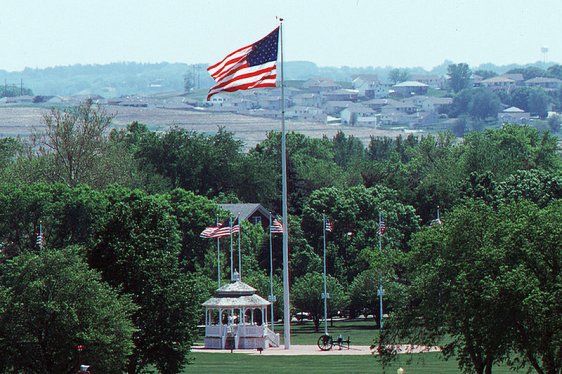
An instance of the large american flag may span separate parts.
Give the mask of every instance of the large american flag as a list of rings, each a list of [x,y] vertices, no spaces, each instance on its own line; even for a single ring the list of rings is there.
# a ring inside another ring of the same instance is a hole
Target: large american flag
[[[216,85],[211,88],[208,93],[207,100],[215,94],[224,91],[231,92],[256,88],[272,87],[276,87],[276,64],[278,52],[279,26],[262,39],[250,45],[241,48],[229,54],[221,61],[211,66],[207,70],[216,82]]]

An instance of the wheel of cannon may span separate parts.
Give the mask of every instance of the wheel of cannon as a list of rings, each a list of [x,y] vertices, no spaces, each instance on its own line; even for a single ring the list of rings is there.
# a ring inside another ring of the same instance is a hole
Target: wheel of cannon
[[[331,349],[333,344],[332,337],[328,335],[322,335],[318,340],[317,344],[321,351],[327,351]]]

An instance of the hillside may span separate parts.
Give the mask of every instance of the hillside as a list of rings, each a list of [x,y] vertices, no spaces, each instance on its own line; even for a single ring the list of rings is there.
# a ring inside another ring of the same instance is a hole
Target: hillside
[[[212,81],[206,70],[207,64],[159,63],[120,62],[102,65],[81,65],[59,66],[42,69],[28,68],[18,72],[10,72],[0,69],[0,81],[6,85],[31,89],[35,95],[59,95],[98,94],[106,98],[117,97],[129,94],[152,94],[157,92],[176,91],[184,91],[184,78],[192,80],[194,88],[205,88],[211,86]],[[386,78],[392,67],[320,67],[311,62],[303,61],[285,62],[284,74],[286,80],[306,80],[312,77],[322,77],[349,83],[355,74],[376,74],[381,78]],[[426,73],[441,75],[445,74],[450,61],[444,61],[441,65],[434,67],[430,72],[418,67],[406,68],[410,74],[422,74]],[[499,73],[522,66],[518,65],[496,66],[492,64],[485,64],[478,68],[495,71]],[[533,66],[546,67],[541,63],[537,63]]]

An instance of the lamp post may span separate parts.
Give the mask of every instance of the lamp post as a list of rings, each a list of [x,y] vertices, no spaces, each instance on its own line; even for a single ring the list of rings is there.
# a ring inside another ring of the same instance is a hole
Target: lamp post
[[[78,366],[80,369],[81,365],[81,353],[86,347],[83,345],[78,345],[74,347],[77,350],[78,354]]]

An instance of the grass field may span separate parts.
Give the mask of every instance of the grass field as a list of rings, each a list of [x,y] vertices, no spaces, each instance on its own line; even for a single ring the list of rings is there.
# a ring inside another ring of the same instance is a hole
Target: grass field
[[[214,353],[199,352],[190,354],[191,364],[184,369],[183,373],[273,373],[280,374],[287,373],[326,374],[381,373],[394,374],[401,366],[407,374],[416,373],[430,374],[461,373],[455,360],[444,361],[439,353],[432,353],[399,355],[397,360],[384,370],[376,356],[368,355],[349,355],[327,356],[323,355],[299,356],[280,356],[250,355],[242,353]],[[367,320],[334,321],[333,326],[329,325],[329,334],[336,336],[340,334],[345,337],[350,336],[352,345],[370,345],[378,336],[378,332],[375,328],[375,322],[371,319]],[[315,332],[312,322],[308,321],[302,323],[294,323],[291,327],[291,345],[314,345],[324,330],[322,324],[319,332]],[[494,367],[494,374],[501,374],[514,373],[505,366]],[[283,336],[282,325],[278,325],[275,330]]]

